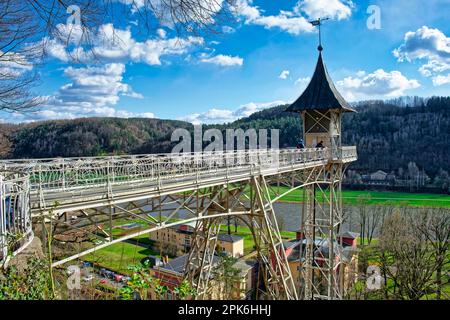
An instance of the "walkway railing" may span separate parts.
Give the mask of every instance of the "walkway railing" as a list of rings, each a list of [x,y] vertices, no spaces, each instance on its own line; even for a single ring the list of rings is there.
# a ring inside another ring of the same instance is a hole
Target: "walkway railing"
[[[29,178],[27,174],[15,172],[0,171],[0,263],[6,263],[10,257],[16,254],[25,247],[32,238],[32,229],[30,203],[30,191]]]
[[[344,146],[342,147],[341,148],[341,154],[340,159],[347,160],[356,160],[357,156],[357,151],[356,146]]]
[[[168,180],[218,173],[225,174],[245,170],[252,172],[273,168],[281,168],[299,164],[331,159],[329,148],[319,149],[311,149],[273,149],[213,152],[170,154],[131,155],[123,156],[71,158],[5,160],[0,162],[0,167],[30,174],[31,192],[46,191],[67,191],[90,187],[98,187],[125,184],[133,182],[155,181],[159,185]],[[356,158],[356,147],[343,147],[342,152],[342,160]]]

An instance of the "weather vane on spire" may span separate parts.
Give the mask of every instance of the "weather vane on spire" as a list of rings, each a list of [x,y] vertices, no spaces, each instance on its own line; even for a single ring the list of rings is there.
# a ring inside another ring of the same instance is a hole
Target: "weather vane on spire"
[[[310,23],[314,26],[318,26],[319,30],[319,43],[318,50],[321,51],[323,50],[322,44],[321,33],[321,26],[323,21],[329,20],[331,19],[327,17],[325,18],[319,18],[316,20],[310,21]]]

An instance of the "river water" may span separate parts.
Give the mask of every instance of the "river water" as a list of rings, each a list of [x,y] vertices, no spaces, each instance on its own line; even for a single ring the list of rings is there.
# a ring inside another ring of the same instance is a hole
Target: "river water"
[[[381,217],[392,213],[395,207],[385,206],[373,206],[367,205],[363,206],[351,205],[344,205],[343,209],[344,221],[340,229],[343,232],[347,231],[360,232],[361,217],[366,211],[366,224],[375,226],[373,229],[373,236],[377,238],[382,221]],[[289,231],[296,231],[300,229],[303,211],[303,203],[280,202],[272,204],[276,215],[280,230]],[[193,218],[193,214],[185,209],[180,209],[172,218],[182,219],[183,218]],[[167,216],[180,205],[172,202],[171,204],[165,204],[164,207],[167,211],[161,215]],[[323,210],[317,209],[317,216],[321,211],[327,212],[328,208],[325,205]],[[143,210],[150,213],[152,209],[148,206],[144,206]],[[409,208],[410,212],[417,210],[423,210],[419,208]],[[156,211],[150,214],[156,218],[158,214]],[[320,203],[316,203],[317,207],[324,205]]]
[[[273,207],[281,230],[288,231],[296,231],[300,229],[301,225],[303,206],[301,203],[280,202],[274,203]],[[346,218],[341,230],[348,231],[359,232],[359,208],[355,206],[344,206],[344,213]],[[180,209],[173,218],[191,218],[194,216],[185,209]],[[164,205],[165,210],[170,209],[175,210],[177,206],[176,204]],[[151,211],[150,207],[146,206],[142,208],[146,211]],[[170,211],[167,213],[163,213],[162,216],[168,216]],[[153,213],[152,216],[156,217],[157,213]],[[326,211],[328,208],[324,207]]]
[[[300,230],[303,211],[303,205],[300,203],[296,203],[280,202],[273,205],[276,215],[278,219],[280,229],[288,231],[295,231]],[[342,227],[342,231],[348,231],[359,232],[359,208],[352,206],[344,206],[343,210],[346,217],[345,221]],[[327,210],[326,206],[324,209]]]

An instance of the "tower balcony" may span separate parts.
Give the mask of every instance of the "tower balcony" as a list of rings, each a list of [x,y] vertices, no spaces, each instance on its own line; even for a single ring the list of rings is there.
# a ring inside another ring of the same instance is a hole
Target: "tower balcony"
[[[356,146],[343,146],[339,148],[337,148],[331,152],[331,160],[335,162],[338,161],[338,162],[347,163],[356,161],[358,157],[357,156],[357,150]]]

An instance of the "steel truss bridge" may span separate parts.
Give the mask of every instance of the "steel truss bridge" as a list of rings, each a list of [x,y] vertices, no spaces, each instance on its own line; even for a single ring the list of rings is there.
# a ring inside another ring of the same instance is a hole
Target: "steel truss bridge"
[[[52,255],[58,258],[53,268],[119,242],[148,234],[157,230],[189,222],[197,222],[185,269],[185,278],[192,282],[200,299],[208,296],[208,287],[217,237],[221,225],[232,219],[238,220],[240,224],[248,226],[254,239],[260,274],[263,281],[260,297],[275,299],[323,298],[332,299],[342,298],[340,269],[332,244],[327,256],[321,257],[324,263],[316,264],[316,237],[322,237],[333,243],[336,239],[336,230],[342,222],[341,181],[346,166],[357,159],[356,147],[343,147],[337,149],[273,149],[181,154],[162,154],[97,157],[13,160],[0,161],[0,217],[1,221],[0,258],[5,262],[28,244],[33,235],[32,220],[35,227],[42,226],[43,235],[52,237],[55,247],[60,240],[67,252],[69,248],[74,252],[68,256]],[[299,204],[299,215],[302,208],[302,230],[307,240],[305,257],[301,264],[302,280],[300,284],[292,276],[272,204],[285,195],[297,189],[303,189],[303,204]],[[138,221],[144,226],[138,231],[116,236],[113,230],[118,225],[114,222],[125,219]],[[278,186],[286,186],[288,191],[280,192]],[[182,218],[177,217],[181,211],[185,212]]]

